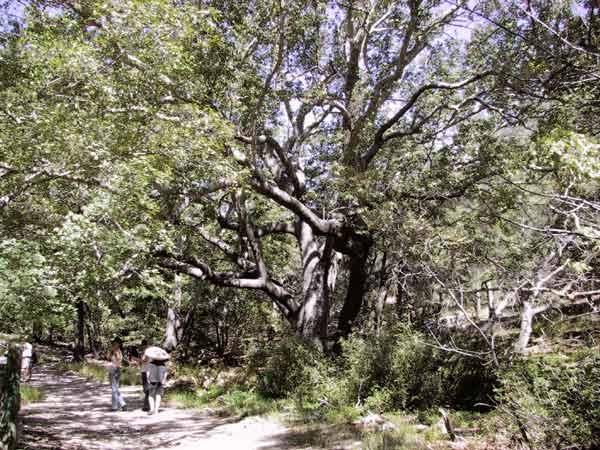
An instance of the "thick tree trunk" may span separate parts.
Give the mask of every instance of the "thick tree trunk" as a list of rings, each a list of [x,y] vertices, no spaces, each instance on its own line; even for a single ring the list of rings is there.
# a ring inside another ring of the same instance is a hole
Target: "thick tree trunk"
[[[77,311],[76,336],[74,351],[73,357],[74,361],[80,362],[83,361],[85,353],[85,304],[82,300],[78,300],[76,305]]]
[[[372,240],[368,237],[358,235],[354,235],[351,239],[349,248],[351,252],[350,257],[350,268],[349,283],[343,307],[342,308],[338,324],[338,335],[343,337],[348,335],[351,331],[353,325],[361,310],[367,288],[367,278],[368,274],[367,265],[367,260],[372,243]]]
[[[173,302],[168,305],[165,332],[165,337],[163,345],[167,351],[172,351],[177,348],[181,337],[182,327],[182,323],[180,319],[180,310],[182,297],[181,278],[180,274],[175,274],[173,293]]]
[[[317,240],[308,224],[301,222],[297,233],[300,247],[302,252],[303,278],[303,301],[298,313],[296,327],[298,334],[302,337],[315,343],[318,347],[322,348],[327,332],[330,309],[330,295],[335,285],[335,280],[337,273],[337,262],[332,246],[332,239],[330,238],[324,242]]]

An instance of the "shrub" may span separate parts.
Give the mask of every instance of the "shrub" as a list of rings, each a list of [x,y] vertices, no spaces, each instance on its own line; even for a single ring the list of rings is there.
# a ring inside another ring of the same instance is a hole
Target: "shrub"
[[[436,356],[435,364],[438,368],[435,382],[439,384],[435,387],[438,393],[438,405],[448,405],[456,409],[486,411],[490,410],[495,388],[497,387],[497,375],[490,364],[485,364],[479,359],[455,353],[439,352]],[[463,347],[469,348],[468,344]]]
[[[345,423],[350,422],[356,418],[360,412],[353,407],[347,400],[346,383],[339,368],[320,351],[310,344],[294,338],[290,338],[260,352],[254,352],[258,357],[250,358],[250,367],[257,372],[257,394],[273,399],[287,398],[292,400],[293,409],[301,422],[314,422]],[[258,367],[259,362],[263,367]]]
[[[364,406],[367,410],[379,413],[382,413],[391,409],[393,406],[394,395],[393,392],[386,388],[382,388],[376,387],[370,396],[366,398],[364,402]]]
[[[198,395],[198,393],[194,391],[186,390],[168,390],[165,396],[165,400],[175,404],[179,407],[188,409],[189,408],[201,408],[206,406],[207,402],[204,396]]]
[[[355,398],[366,399],[365,402],[379,410],[391,407],[401,409],[432,404],[439,398],[439,379],[433,350],[425,344],[421,335],[410,331],[407,327],[402,326],[378,337],[353,337],[342,343],[345,371],[349,399]]]
[[[352,337],[343,343],[343,379],[347,389],[346,402],[362,400],[367,408],[381,411],[391,409],[418,409],[428,408],[438,405],[448,405],[458,409],[483,409],[481,403],[489,403],[496,383],[496,376],[490,367],[484,365],[480,360],[455,353],[442,352],[429,345],[423,334],[413,331],[404,324],[378,336]]]
[[[291,337],[269,348],[254,351],[249,358],[249,365],[257,375],[257,392],[267,398],[293,398],[296,411],[309,420],[323,420],[338,415],[335,411],[354,407],[353,415],[365,409],[381,413],[387,411],[426,408],[442,405],[463,409],[471,409],[478,402],[484,401],[489,402],[495,380],[493,372],[476,359],[440,351],[429,345],[423,335],[412,330],[407,326],[402,325],[377,336],[353,336],[341,342],[342,356],[333,360],[329,359],[310,345]]]
[[[21,404],[26,405],[32,403],[43,401],[45,397],[45,395],[43,391],[39,389],[29,385],[25,384],[20,385]]]
[[[305,390],[313,385],[312,380],[314,373],[313,369],[318,361],[320,353],[310,345],[293,338],[289,338],[282,341],[270,349],[269,355],[263,367],[258,369],[259,374],[257,382],[258,392],[266,397],[277,398],[282,398],[288,395]]]
[[[498,392],[499,408],[512,426],[512,431],[527,441],[532,448],[540,449],[553,448],[598,448],[600,442],[600,357],[595,350],[583,350],[568,356],[548,356],[525,359],[514,364],[512,368],[501,376]]]
[[[235,415],[248,416],[264,414],[273,411],[277,404],[271,400],[262,398],[258,393],[241,390],[233,390],[220,397],[226,412],[230,415]]]

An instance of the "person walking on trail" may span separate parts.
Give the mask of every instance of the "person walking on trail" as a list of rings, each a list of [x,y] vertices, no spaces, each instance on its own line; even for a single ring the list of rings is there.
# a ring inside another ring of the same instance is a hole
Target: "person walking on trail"
[[[149,369],[150,359],[146,353],[149,346],[147,339],[142,339],[142,350],[141,365],[140,369],[141,373],[141,377],[144,395],[144,401],[142,411],[148,412],[151,410],[149,401],[150,391],[150,384],[148,380],[148,373]]]
[[[110,354],[110,358],[111,362],[109,368],[109,377],[111,385],[112,397],[112,410],[115,411],[125,410],[126,404],[119,390],[120,380],[120,371],[123,358],[119,342],[116,338],[112,343]]]
[[[152,360],[149,365],[148,380],[150,384],[150,390],[149,405],[150,407],[149,414],[157,414],[159,410],[162,396],[164,395],[164,386],[166,382],[167,374],[167,368],[164,360]]]
[[[168,371],[166,366],[166,362],[169,358],[169,354],[164,350],[158,347],[150,347],[145,350],[144,355],[145,357],[149,358],[148,381],[150,384],[150,394],[149,401],[150,411],[147,413],[151,415],[158,413],[160,407],[161,399],[164,394],[164,384],[165,386]]]
[[[31,379],[32,373],[33,358],[34,354],[32,344],[26,341],[22,344],[21,363],[21,379],[24,381],[28,381]]]
[[[27,341],[22,344],[21,351],[21,379],[24,381],[29,381],[31,378],[32,372],[33,346]]]

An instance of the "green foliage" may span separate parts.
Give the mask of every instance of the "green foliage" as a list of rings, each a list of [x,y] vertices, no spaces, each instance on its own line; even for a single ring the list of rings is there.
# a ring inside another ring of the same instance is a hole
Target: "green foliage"
[[[257,367],[261,363],[257,361],[251,362],[252,366],[259,368],[257,391],[267,397],[276,398],[281,398],[294,393],[299,389],[304,389],[311,384],[313,371],[310,369],[315,367],[319,354],[317,350],[305,342],[292,338],[288,338],[277,343],[269,350],[267,359],[263,367]]]
[[[197,392],[188,390],[168,390],[165,394],[165,401],[172,403],[176,406],[181,408],[192,409],[204,407],[208,402],[203,401],[202,397],[197,394]]]
[[[303,343],[293,340],[285,340],[272,347],[251,362],[258,373],[257,390],[262,395],[274,398],[287,398],[293,400],[295,411],[304,421],[311,422],[350,423],[366,410],[381,413],[388,411],[427,408],[442,405],[450,405],[456,408],[477,408],[476,403],[484,399],[489,402],[495,380],[493,372],[476,359],[437,351],[430,346],[422,335],[405,326],[401,326],[392,331],[376,336],[353,336],[342,343],[343,352],[340,358],[330,359]],[[440,417],[435,410],[432,417]]]
[[[265,350],[261,356],[250,361],[251,370],[257,372],[257,392],[268,398],[286,398],[292,401],[295,414],[299,417],[301,422],[352,423],[361,412],[361,408],[355,408],[353,403],[347,400],[346,386],[341,369],[331,360],[311,344],[292,338],[278,343]]]
[[[0,331],[36,334],[38,338],[73,340],[77,307],[84,305],[88,346],[100,352],[116,334],[129,346],[139,345],[143,336],[160,343],[167,305],[173,306],[173,273],[160,267],[164,253],[191,266],[200,283],[182,281],[180,311],[185,337],[180,359],[207,362],[219,357],[238,364],[246,342],[259,341],[264,330],[282,327],[279,312],[255,290],[237,294],[204,281],[235,285],[241,275],[257,286],[256,268],[264,269],[277,291],[289,291],[292,305],[302,299],[303,273],[297,235],[268,233],[269,225],[305,220],[306,211],[343,232],[330,232],[337,248],[354,251],[346,235],[364,235],[376,242],[366,261],[388,260],[378,284],[396,285],[397,311],[385,310],[385,330],[378,336],[366,335],[359,316],[355,335],[343,343],[343,356],[335,362],[286,335],[279,344],[251,356],[257,382],[256,395],[246,383],[215,383],[209,388],[172,394],[187,405],[219,403],[232,411],[262,411],[266,399],[293,397],[297,410],[316,420],[350,421],[364,409],[379,411],[447,405],[466,408],[487,401],[496,378],[481,360],[433,350],[425,336],[407,327],[393,328],[397,315],[420,331],[443,311],[457,309],[435,295],[479,290],[484,279],[511,296],[540,277],[540,263],[550,254],[561,254],[569,261],[539,296],[565,289],[597,290],[599,148],[597,135],[597,59],[563,39],[598,39],[565,2],[532,2],[532,13],[561,30],[560,36],[534,24],[519,6],[482,2],[475,14],[493,14],[494,22],[482,21],[467,35],[455,40],[452,21],[462,19],[464,8],[440,8],[437,2],[372,2],[372,12],[335,2],[230,2],[117,1],[30,2],[22,25],[0,29]],[[545,420],[564,418],[583,438],[598,430],[593,419],[586,422],[566,400],[579,379],[578,407],[594,410],[589,387],[578,369],[568,376],[518,366],[506,375],[501,393],[510,405],[510,385],[530,395],[530,409]],[[105,369],[84,364],[70,369],[104,382]],[[231,195],[234,188],[246,191],[248,218],[243,218]],[[450,339],[465,348],[481,350],[481,342],[451,331]],[[241,222],[248,221],[264,234],[255,247]],[[433,86],[492,72],[457,89]],[[124,369],[121,383],[139,383],[137,370]],[[342,281],[332,301],[332,319],[339,310]],[[365,150],[380,147],[370,163],[363,158]],[[381,445],[410,445],[399,436]],[[552,405],[541,399],[543,387],[551,391]],[[366,284],[373,287],[379,268],[373,269]],[[568,235],[570,248],[553,248]],[[560,429],[558,440],[576,439]],[[204,379],[206,375],[182,371],[182,375]],[[536,425],[544,437],[549,424]],[[341,264],[340,279],[350,278]],[[473,297],[463,299],[471,311]],[[397,110],[399,120],[387,123]]]
[[[558,128],[552,132],[540,139],[532,153],[536,158],[536,163],[541,164],[545,164],[554,166],[556,171],[560,174],[563,179],[595,183],[600,176],[600,146],[597,140],[587,135]]]
[[[60,369],[64,371],[70,371],[75,372],[89,379],[103,383],[108,382],[108,373],[105,367],[92,363],[64,363],[60,365]],[[141,384],[141,377],[138,368],[130,367],[121,367],[120,384],[124,386],[135,386]]]
[[[20,388],[21,402],[22,405],[43,401],[45,397],[45,393],[42,390],[26,384],[21,384]]]
[[[343,354],[348,395],[348,401],[359,399],[380,410],[393,408],[404,409],[431,405],[440,399],[440,380],[435,353],[418,333],[413,333],[407,328],[402,326],[392,331],[384,333],[379,336],[352,337],[343,344]],[[415,377],[414,373],[419,373],[419,377]]]
[[[364,408],[367,410],[379,413],[392,410],[394,407],[394,392],[387,388],[376,387],[373,391],[364,401]]]
[[[165,396],[166,400],[180,407],[203,410],[208,407],[215,409],[220,415],[237,416],[245,416],[260,415],[276,411],[280,406],[278,402],[272,399],[264,397],[254,390],[249,390],[247,386],[241,385],[219,385],[212,384],[208,388],[204,388],[195,386],[181,387],[176,387],[173,389],[168,389]]]
[[[53,328],[66,328],[73,313],[72,308],[57,296],[58,281],[56,271],[49,265],[42,246],[35,242],[25,240],[7,239],[0,243],[0,271],[3,275],[0,279],[0,292],[2,307],[0,307],[0,323],[2,323],[3,331],[26,334],[31,332],[31,324],[36,323],[38,327]]]
[[[277,409],[278,404],[271,399],[262,397],[258,392],[254,392],[243,390],[231,390],[219,398],[219,403],[223,405],[224,411],[229,415],[244,416],[261,415],[272,412]]]
[[[451,405],[456,408],[474,408],[479,402],[489,402],[495,380],[493,371],[474,358],[441,351],[434,349],[420,333],[412,331],[407,326],[401,326],[378,336],[352,337],[343,344],[344,369],[340,379],[345,383],[346,395],[346,402],[361,400],[366,408],[381,411],[396,409],[419,409],[442,405]]]
[[[522,435],[524,431],[533,448],[540,449],[575,446],[587,448],[594,448],[600,445],[600,372],[600,357],[595,349],[579,351],[570,355],[557,355],[533,357],[516,362],[513,367],[500,377],[501,384],[498,390],[500,410],[511,425],[514,434]]]

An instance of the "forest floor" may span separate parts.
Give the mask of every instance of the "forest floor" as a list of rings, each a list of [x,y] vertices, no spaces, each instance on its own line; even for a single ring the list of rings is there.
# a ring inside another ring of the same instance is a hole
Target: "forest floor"
[[[283,449],[287,450],[308,448],[297,444],[293,433],[275,419],[266,417],[226,418],[216,416],[209,413],[177,408],[169,405],[162,407],[158,414],[150,416],[141,410],[143,399],[140,386],[123,386],[121,391],[127,404],[127,411],[112,412],[110,407],[111,393],[110,385],[87,379],[75,373],[58,371],[55,364],[47,364],[35,369],[30,385],[44,392],[44,400],[26,405],[22,409],[22,436],[20,448],[30,450],[79,450],[170,449],[189,450],[201,448],[205,450],[216,449],[255,449],[268,450]],[[347,446],[335,446],[341,449]]]

